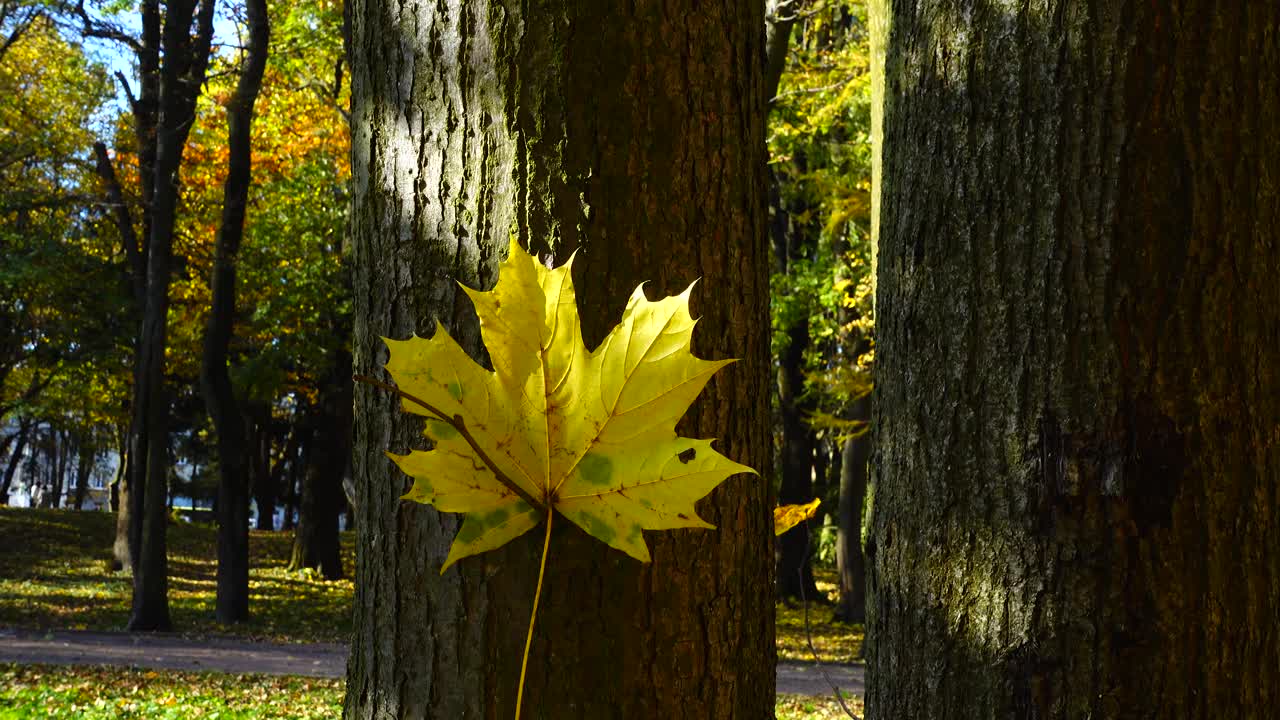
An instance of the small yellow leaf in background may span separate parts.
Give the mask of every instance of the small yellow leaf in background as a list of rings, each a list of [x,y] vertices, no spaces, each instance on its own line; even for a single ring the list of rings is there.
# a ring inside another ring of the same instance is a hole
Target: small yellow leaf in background
[[[815,516],[821,499],[815,499],[808,504],[779,506],[774,509],[774,523],[775,535],[780,535],[800,523]]]

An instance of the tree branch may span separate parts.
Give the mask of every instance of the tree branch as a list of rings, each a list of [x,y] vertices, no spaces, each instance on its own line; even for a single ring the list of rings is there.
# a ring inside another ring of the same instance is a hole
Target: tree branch
[[[142,252],[128,206],[125,202],[122,190],[104,142],[96,142],[94,146],[97,173],[104,183],[107,205],[112,208],[114,221],[120,234],[132,277],[135,299],[140,309],[145,302],[146,260]]]
[[[82,24],[81,32],[84,36],[109,40],[121,43],[135,52],[140,52],[142,48],[137,39],[117,26],[110,23],[92,18],[86,10],[84,0],[78,0],[74,9]]]

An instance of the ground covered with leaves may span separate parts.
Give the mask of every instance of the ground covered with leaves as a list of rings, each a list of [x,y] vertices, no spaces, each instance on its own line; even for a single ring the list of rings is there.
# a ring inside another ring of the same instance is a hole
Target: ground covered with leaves
[[[308,678],[139,670],[120,668],[0,664],[0,720],[57,719],[104,720],[110,719],[183,720],[190,717],[223,720],[327,720],[340,717],[343,681]]]
[[[799,603],[778,603],[776,605],[776,630],[778,659],[788,661],[811,662],[815,659],[809,645],[810,638],[819,660],[825,663],[851,664],[862,662],[861,653],[864,634],[862,625],[837,622],[833,619],[834,605],[815,602],[809,604],[806,633],[805,607]],[[836,572],[833,568],[817,565],[814,569],[816,583],[825,600],[832,604],[837,598]]]
[[[0,626],[57,629],[120,630],[127,621],[131,588],[128,574],[110,571],[111,545],[114,535],[114,518],[110,513],[0,508],[0,546],[14,551],[0,553]],[[312,576],[286,571],[293,536],[291,532],[251,532],[251,593],[253,618],[247,625],[230,628],[218,625],[213,618],[215,583],[215,528],[208,524],[172,523],[168,533],[171,574],[170,600],[175,628],[183,633],[233,633],[256,638],[295,642],[344,641],[349,631],[353,584],[348,580],[328,582]],[[857,663],[863,637],[861,626],[833,622],[831,606],[811,603],[808,626],[816,651],[824,662]],[[777,604],[778,659],[812,663],[806,636],[803,606]],[[835,595],[835,571],[820,566],[814,569],[820,591]],[[349,574],[354,568],[353,535],[343,535],[344,565]]]
[[[120,630],[127,624],[131,591],[130,575],[110,570],[115,517],[110,513],[0,508],[0,546],[9,550],[0,554],[0,626],[59,629]],[[329,582],[309,574],[287,572],[292,532],[251,532],[251,621],[234,627],[221,626],[214,620],[215,576],[215,526],[174,521],[169,527],[170,605],[175,630],[193,635],[231,633],[252,638],[294,642],[345,641],[350,631],[353,585],[350,580]],[[344,565],[348,574],[354,570],[353,539],[349,532],[343,536]]]
[[[216,718],[223,720],[258,718],[329,718],[340,716],[341,680],[148,671],[121,668],[0,665],[0,720],[23,718]],[[109,513],[0,508],[0,546],[14,551],[0,552],[0,626],[54,629],[120,630],[127,621],[130,593],[129,575],[109,570],[115,518]],[[230,628],[218,625],[213,618],[215,583],[215,530],[212,525],[173,523],[169,528],[171,578],[170,601],[176,629],[194,635],[230,633],[253,638],[295,642],[344,641],[350,631],[351,581],[330,582],[286,570],[293,534],[254,531],[251,536],[253,618],[247,625]],[[809,633],[823,662],[856,662],[862,640],[862,627],[833,622],[831,606],[810,604]],[[813,662],[806,638],[803,607],[777,604],[778,659]],[[777,720],[830,720],[846,716],[833,699],[781,695],[777,705]],[[817,567],[819,590],[834,594],[834,571]],[[343,536],[344,562],[349,574],[353,568],[353,537]],[[861,702],[849,700],[850,709],[861,714]]]
[[[327,679],[140,670],[124,668],[0,664],[0,720],[27,720],[76,718],[80,720],[184,720],[189,717],[222,720],[325,720],[340,717],[344,681]],[[833,699],[796,696],[779,696],[777,706],[777,720],[830,720],[847,717]],[[849,702],[850,709],[861,715],[861,702]]]
[[[776,720],[830,720],[845,719],[849,717],[833,697],[813,697],[794,695],[778,695],[776,707]],[[847,708],[859,718],[864,716],[864,706],[861,698],[855,698],[846,693],[844,698]]]

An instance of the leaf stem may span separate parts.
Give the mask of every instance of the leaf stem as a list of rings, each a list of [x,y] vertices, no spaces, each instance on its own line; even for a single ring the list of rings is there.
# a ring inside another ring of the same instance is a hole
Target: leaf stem
[[[503,473],[479,445],[468,429],[461,415],[449,416],[437,408],[411,394],[404,391],[395,386],[362,374],[354,374],[353,380],[368,384],[392,392],[407,400],[420,406],[459,432],[489,469],[498,481],[532,507],[539,511],[547,510],[548,506],[535,498]]]
[[[545,570],[551,534],[553,514],[552,507],[547,507],[546,530],[539,574],[535,594],[522,661],[516,707],[515,720],[520,720],[520,714],[523,696],[523,690],[528,658],[532,640]]]

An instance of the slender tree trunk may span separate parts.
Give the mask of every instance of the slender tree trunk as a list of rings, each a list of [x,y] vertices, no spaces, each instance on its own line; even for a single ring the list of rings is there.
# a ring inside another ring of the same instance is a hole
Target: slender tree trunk
[[[764,75],[765,98],[769,103],[776,97],[781,78],[786,68],[786,63],[792,32],[802,0],[766,0],[766,18],[765,35],[766,65]]]
[[[869,432],[846,440],[842,448],[839,494],[837,543],[836,547],[840,597],[836,618],[840,621],[862,623],[865,619],[866,564],[862,546],[862,524],[867,486],[868,468],[871,446]],[[871,401],[868,396],[854,402],[849,419],[866,421],[869,417]]]
[[[77,435],[77,450],[76,479],[74,491],[74,502],[73,506],[75,510],[82,510],[88,492],[90,479],[97,455],[97,449],[87,437],[87,433]]]
[[[15,432],[3,438],[3,444],[0,444],[0,455],[7,455],[11,445],[15,443],[19,434]]]
[[[813,466],[814,434],[804,418],[812,409],[812,402],[801,397],[804,391],[803,355],[810,342],[807,315],[794,319],[787,329],[788,344],[778,361],[778,386],[779,412],[782,424],[781,443],[781,480],[778,493],[779,504],[805,504],[813,499]],[[789,599],[821,600],[813,575],[811,561],[814,549],[810,540],[808,523],[801,523],[780,536],[777,543],[777,593],[780,598]]]
[[[878,297],[875,502],[871,531],[868,715],[872,718],[1271,718],[1280,699],[1280,434],[1280,148],[1272,128],[1280,109],[1280,3],[1239,0],[1178,2],[1055,0],[1035,5],[927,1],[894,4],[888,36]]]
[[[249,618],[248,466],[245,445],[247,437],[244,420],[229,375],[228,349],[234,327],[236,311],[236,262],[244,231],[248,193],[251,182],[251,132],[254,107],[261,85],[268,55],[270,30],[266,0],[244,0],[249,38],[236,88],[227,105],[228,133],[228,174],[225,182],[222,217],[216,240],[211,293],[211,308],[205,333],[201,371],[202,392],[216,432],[219,463],[218,503],[216,618],[223,623],[241,622]]]
[[[298,502],[300,502],[302,490],[297,481],[301,476],[297,469],[301,462],[302,446],[311,441],[307,429],[302,427],[305,422],[299,413],[294,416],[293,430],[289,435],[289,445],[276,463],[280,471],[278,476],[284,481],[284,522],[279,528],[283,530],[292,530],[297,527]]]
[[[7,505],[12,484],[24,454],[33,426],[27,422],[23,422],[19,428],[17,441],[9,458],[3,478],[3,482],[0,486],[0,505]]]
[[[352,3],[355,362],[360,373],[379,374],[387,353],[378,337],[428,333],[437,318],[471,354],[482,356],[473,308],[456,286],[490,287],[511,232],[537,252],[564,261],[576,248],[575,277],[588,347],[600,342],[640,280],[650,280],[649,296],[676,293],[700,276],[693,312],[701,317],[694,348],[700,356],[742,358],[711,384],[680,427],[690,437],[716,437],[723,453],[768,473],[768,268],[764,221],[763,2],[615,3],[580,0],[554,5],[493,2],[409,5],[381,0],[356,0]],[[718,530],[651,533],[652,565],[639,564],[564,523],[554,534],[525,687],[525,719],[764,718],[772,714],[774,674],[770,486],[758,477],[734,476],[698,508]],[[420,445],[420,427],[393,396],[362,386],[357,393],[355,472],[358,543],[356,631],[348,673],[345,718],[511,718],[542,542],[534,533],[438,574],[459,519],[397,499],[408,485],[383,454]]]
[[[130,523],[131,504],[129,486],[131,475],[130,470],[131,458],[128,452],[128,432],[120,437],[119,461],[113,482],[114,508],[116,515],[115,537],[112,548],[114,569],[132,572],[132,560],[135,551],[131,548]]]
[[[66,432],[51,427],[48,437],[47,453],[49,478],[49,493],[43,504],[47,507],[56,509],[62,506],[62,499],[65,489],[65,481],[67,458]]]
[[[351,357],[349,353],[338,352],[334,371],[323,389],[322,403],[306,455],[307,465],[304,472],[299,524],[295,536],[289,569],[317,568],[326,579],[335,580],[343,577],[339,536],[339,516],[344,505],[342,482],[351,450],[352,412],[353,392],[351,376]]]
[[[246,458],[249,482],[257,512],[255,529],[263,531],[271,531],[275,530],[274,519],[278,490],[270,465],[270,452],[272,441],[272,416],[270,406],[264,403],[257,403],[248,407],[248,422],[246,428],[248,440],[245,444],[247,449]]]
[[[154,188],[147,220],[149,235],[146,251],[146,287],[141,329],[138,337],[134,398],[135,413],[130,446],[133,473],[130,492],[133,583],[132,608],[128,628],[134,631],[168,630],[171,626],[167,593],[166,504],[169,463],[168,450],[169,400],[164,381],[172,246],[179,191],[178,174],[208,60],[213,20],[213,0],[203,0],[196,15],[197,0],[171,0],[166,4],[162,38],[163,60],[156,74],[159,89],[154,138],[139,138],[141,144],[154,143]],[[144,2],[144,31],[146,35],[156,3]]]
[[[70,432],[63,430],[58,433],[58,447],[57,480],[55,500],[55,506],[61,508],[66,507],[68,498],[74,491],[74,487],[69,481],[73,444]]]
[[[307,425],[308,421],[300,411],[295,415],[295,421],[288,446],[279,463],[287,463],[284,468],[284,475],[287,485],[285,503],[285,510],[282,530],[289,531],[295,530],[300,513],[300,497],[303,472],[307,459],[305,448],[310,444],[311,430]]]

